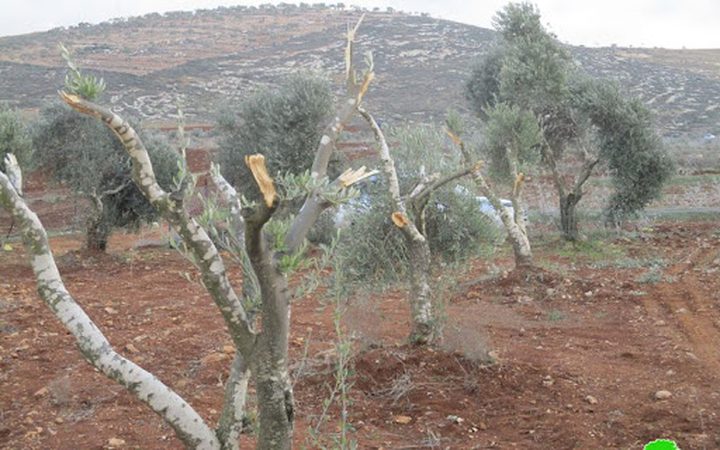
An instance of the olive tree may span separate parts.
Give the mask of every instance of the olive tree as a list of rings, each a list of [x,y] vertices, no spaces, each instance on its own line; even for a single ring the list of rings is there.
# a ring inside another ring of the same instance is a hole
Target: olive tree
[[[69,188],[75,194],[87,200],[90,206],[85,223],[85,245],[87,250],[95,252],[105,252],[110,234],[114,228],[135,228],[143,222],[152,221],[157,217],[156,211],[132,182],[130,157],[123,152],[123,146],[109,129],[91,118],[81,116],[64,104],[51,104],[43,109],[40,118],[33,129],[34,165],[40,169],[47,169],[54,180]],[[157,136],[146,134],[145,139],[153,144],[148,146],[159,184],[166,189],[173,187],[173,177],[178,171],[179,156],[164,140]]]
[[[395,161],[391,155],[387,139],[374,117],[362,107],[360,113],[370,126],[375,136],[391,203],[391,221],[401,231],[407,247],[410,276],[410,299],[412,322],[410,341],[419,344],[429,343],[435,337],[437,320],[433,307],[430,277],[431,261],[431,251],[427,235],[426,218],[426,210],[429,202],[435,192],[449,183],[471,174],[477,170],[476,166],[460,164],[460,157],[449,156],[421,159],[427,166],[420,170],[413,170],[415,177],[399,177]],[[444,149],[436,147],[416,132],[407,136],[413,146],[433,146],[425,151],[441,153]],[[405,186],[401,186],[401,180],[405,182]],[[433,167],[433,163],[441,162]],[[455,161],[442,161],[448,159]]]
[[[27,168],[30,163],[33,149],[29,131],[25,123],[17,112],[6,105],[0,103],[0,170],[6,170],[5,161],[6,155],[12,154],[12,158],[13,164],[17,163],[19,167],[23,167]],[[18,180],[17,185],[22,187],[22,180]],[[21,176],[22,172],[18,172],[16,176]]]
[[[275,173],[298,173],[310,169],[318,141],[321,137],[323,125],[333,111],[333,94],[328,80],[321,76],[309,73],[293,74],[282,81],[275,87],[262,89],[240,103],[221,112],[217,120],[219,135],[217,162],[225,179],[247,195],[251,195],[253,183],[249,171],[244,163],[244,157],[254,152],[251,148],[237,143],[253,143],[252,147],[261,151],[265,157],[268,169]],[[329,167],[330,175],[337,175],[337,162],[332,160]]]
[[[4,104],[0,104],[0,158],[3,158],[0,162],[0,168],[4,168],[4,159],[6,154],[13,153],[18,161],[23,165],[29,164],[32,153],[32,145],[28,128],[25,122],[17,111]]]
[[[259,414],[257,449],[291,449],[294,412],[293,392],[288,370],[288,346],[290,306],[291,297],[284,270],[290,260],[303,257],[297,253],[309,229],[322,211],[338,198],[346,195],[351,186],[370,175],[365,169],[347,170],[330,182],[326,176],[328,164],[338,136],[360,105],[373,77],[372,66],[359,75],[352,67],[353,43],[357,27],[349,29],[346,56],[347,94],[316,144],[316,153],[310,172],[305,176],[272,177],[261,154],[248,155],[245,160],[259,193],[259,201],[242,203],[237,221],[244,224],[244,245],[260,289],[260,313],[258,319],[249,314],[241,297],[230,282],[223,258],[204,227],[184,208],[184,201],[193,189],[192,180],[178,183],[172,192],[159,185],[147,147],[132,126],[116,113],[76,94],[63,91],[60,96],[71,107],[81,113],[96,118],[115,133],[131,160],[133,181],[150,203],[174,229],[182,241],[186,255],[199,269],[203,284],[219,310],[237,351],[226,384],[223,408],[217,429],[211,428],[194,409],[159,379],[116,352],[97,327],[67,291],[55,265],[44,228],[5,173],[0,173],[0,202],[21,225],[41,297],[75,338],[85,358],[100,371],[124,386],[166,421],[187,448],[208,449],[237,449],[248,382],[251,376],[255,384]],[[278,250],[266,227],[282,201],[292,198],[302,192],[305,198],[303,206],[288,227]],[[223,182],[218,170],[213,177]]]
[[[595,170],[602,165],[609,167],[616,191],[607,207],[612,216],[640,210],[659,194],[659,189],[669,176],[671,169],[660,147],[647,109],[639,102],[623,94],[603,98],[597,92],[611,92],[608,82],[590,79],[579,71],[566,48],[542,26],[539,10],[530,3],[510,3],[498,12],[494,19],[494,27],[500,34],[498,45],[478,62],[466,84],[466,95],[475,111],[484,119],[487,109],[503,103],[531,113],[541,131],[538,164],[551,175],[559,199],[560,229],[567,240],[577,240],[579,236],[576,207],[584,194],[584,185]],[[609,151],[610,141],[621,141],[629,145]],[[595,109],[614,110],[616,114],[600,116]],[[629,138],[632,133],[642,133],[643,139]],[[619,113],[631,109],[635,113]]]
[[[462,138],[464,126],[459,116],[454,113],[449,114],[446,122],[448,134],[458,146],[467,165],[485,156],[489,161],[486,175],[480,169],[474,172],[474,180],[478,190],[486,197],[500,218],[513,248],[516,268],[524,270],[533,267],[533,255],[528,233],[525,213],[526,209],[522,194],[526,178],[526,171],[531,168],[538,158],[537,148],[541,137],[541,132],[532,114],[517,107],[504,103],[499,103],[485,110],[484,141],[478,154],[473,154]],[[512,209],[503,205],[500,193],[503,186],[512,204]]]

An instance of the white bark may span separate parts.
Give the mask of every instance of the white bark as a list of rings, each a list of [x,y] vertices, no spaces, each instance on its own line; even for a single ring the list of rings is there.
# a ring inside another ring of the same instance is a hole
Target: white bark
[[[17,160],[13,153],[6,153],[4,160],[6,173],[8,177],[10,182],[18,194],[21,196],[23,195],[22,188],[22,172]]]
[[[334,118],[326,127],[317,148],[311,171],[312,177],[319,179],[327,175],[328,165],[337,140],[346,125],[360,106],[367,90],[374,77],[373,67],[371,59],[363,74],[362,80],[358,81],[353,64],[354,39],[357,31],[363,20],[364,14],[353,28],[348,27],[345,55],[346,77],[347,88],[345,100],[341,102]],[[310,229],[322,212],[330,205],[322,199],[319,192],[313,192],[308,196],[290,227],[285,242],[288,253],[292,253],[301,246]]]
[[[165,420],[175,431],[184,444],[190,448],[205,449],[220,449],[220,444],[212,429],[207,426],[200,415],[178,395],[153,375],[116,352],[102,333],[69,293],[63,283],[50,248],[45,230],[38,218],[28,207],[6,175],[0,171],[0,202],[10,212],[21,227],[28,252],[31,256],[31,264],[37,281],[39,295],[52,311],[57,318],[74,337],[81,352],[90,363],[107,376],[124,386]]]
[[[513,205],[514,214],[510,214],[509,209],[504,207],[499,197],[483,176],[480,170],[481,163],[475,163],[474,180],[481,193],[487,197],[493,207],[498,213],[513,247],[516,267],[525,267],[532,266],[533,262],[532,252],[526,228],[524,213],[524,206],[521,195],[523,182],[523,177],[518,175],[516,161],[510,151],[506,149],[512,177],[514,182],[511,198]],[[456,145],[458,145],[466,165],[473,164],[470,154],[461,138],[448,128],[447,133]]]
[[[388,188],[395,211],[393,215],[393,221],[404,235],[410,251],[410,268],[412,289],[410,303],[413,322],[413,329],[411,333],[411,340],[418,343],[425,343],[432,340],[434,331],[434,315],[429,281],[430,261],[431,256],[428,242],[424,235],[419,231],[414,219],[408,216],[408,208],[400,193],[399,182],[394,161],[390,154],[390,150],[383,132],[371,114],[359,107],[359,112],[368,123],[373,131],[378,145],[379,155],[383,164],[383,168],[388,184]],[[416,195],[421,193],[424,189],[420,189]]]
[[[120,138],[131,159],[133,167],[133,180],[149,201],[174,228],[186,244],[201,272],[203,283],[221,312],[235,345],[246,356],[250,356],[256,337],[255,332],[242,303],[229,281],[223,261],[208,234],[181,206],[177,205],[157,183],[149,156],[140,138],[132,127],[120,116],[105,108],[73,95],[61,92],[62,99],[70,106],[82,113],[100,118]]]
[[[225,389],[225,396],[223,404],[223,410],[220,417],[217,430],[217,434],[223,446],[223,450],[240,450],[239,440],[242,429],[245,406],[248,390],[248,385],[251,373],[241,354],[237,353],[232,364]]]
[[[509,209],[503,206],[498,196],[478,170],[475,174],[474,179],[481,193],[487,197],[493,207],[498,213],[505,228],[514,250],[516,266],[519,267],[531,266],[533,262],[532,252],[524,221],[523,209],[523,205],[520,197],[515,193],[511,196],[513,204],[514,214],[511,214]]]

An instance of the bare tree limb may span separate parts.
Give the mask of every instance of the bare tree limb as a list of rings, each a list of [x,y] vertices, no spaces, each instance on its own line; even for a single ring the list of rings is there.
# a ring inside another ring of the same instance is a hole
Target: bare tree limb
[[[7,153],[4,158],[5,168],[8,177],[11,184],[18,194],[19,196],[23,196],[22,181],[23,178],[21,169],[17,160],[13,153]]]
[[[31,257],[31,264],[37,280],[39,295],[65,327],[74,337],[81,352],[90,363],[107,376],[125,387],[165,420],[175,431],[184,444],[190,448],[207,449],[219,449],[220,445],[215,433],[205,423],[200,415],[178,395],[153,375],[116,352],[99,329],[68,292],[59,273],[49,246],[46,232],[36,214],[29,209],[5,174],[0,171],[0,202],[13,216],[20,225],[28,252]]]
[[[118,137],[122,142],[131,159],[133,167],[133,179],[138,187],[148,200],[173,227],[186,244],[201,272],[203,282],[220,311],[230,332],[231,337],[238,348],[244,355],[250,355],[256,338],[255,332],[242,303],[229,282],[223,261],[213,243],[203,228],[170,198],[169,194],[158,185],[149,156],[140,138],[128,122],[108,109],[71,94],[60,92],[61,98],[70,106],[80,112],[101,119]]]
[[[357,110],[370,126],[374,134],[379,147],[380,158],[383,164],[383,170],[388,181],[389,191],[396,211],[405,216],[407,215],[406,207],[401,197],[399,183],[394,161],[391,157],[389,147],[383,132],[372,115],[361,107]]]
[[[411,195],[411,199],[419,205],[424,205],[432,193],[453,181],[464,177],[474,173],[479,170],[479,165],[476,164],[475,166],[463,168],[455,172],[438,179],[426,186],[419,192],[414,195]]]
[[[251,374],[248,365],[242,355],[237,352],[232,363],[229,375],[225,385],[225,391],[222,411],[218,422],[217,433],[219,439],[224,445],[223,450],[240,450],[240,446],[239,439],[242,432],[246,398],[247,398],[248,385]]]
[[[311,170],[312,177],[319,179],[327,175],[328,165],[337,140],[344,128],[360,105],[365,94],[374,77],[372,60],[369,61],[361,81],[358,81],[353,64],[354,40],[358,29],[364,18],[364,14],[353,28],[348,27],[347,40],[345,55],[347,92],[344,101],[342,101],[334,119],[327,125],[320,140]],[[295,252],[301,245],[310,229],[322,212],[328,205],[321,197],[317,191],[308,196],[295,219],[291,225],[285,241],[285,247],[289,253]]]

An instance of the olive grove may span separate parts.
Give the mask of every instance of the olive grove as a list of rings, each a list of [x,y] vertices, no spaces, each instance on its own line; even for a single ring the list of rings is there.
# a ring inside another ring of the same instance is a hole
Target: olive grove
[[[606,80],[593,79],[582,73],[574,63],[568,49],[543,27],[537,7],[529,3],[510,3],[497,13],[493,23],[500,36],[497,45],[479,60],[466,84],[466,95],[472,107],[482,120],[497,119],[497,108],[512,108],[522,114],[530,114],[540,132],[530,151],[536,152],[535,163],[551,176],[558,196],[560,216],[559,226],[565,239],[573,241],[579,238],[577,206],[583,196],[586,181],[602,167],[606,167],[612,179],[615,190],[606,207],[606,217],[615,223],[626,215],[642,209],[660,194],[660,189],[672,173],[672,164],[660,145],[649,111],[641,102],[622,93],[617,86]]]
[[[256,389],[259,419],[257,445],[259,449],[286,449],[292,446],[294,407],[292,385],[288,370],[288,344],[291,295],[288,287],[286,270],[290,261],[303,257],[299,252],[310,228],[325,208],[352,195],[352,186],[371,175],[364,167],[354,170],[348,169],[332,180],[327,177],[328,166],[338,137],[360,106],[374,76],[371,62],[361,74],[353,68],[353,46],[359,24],[349,29],[345,54],[347,90],[317,143],[311,170],[306,175],[270,174],[262,154],[248,154],[244,159],[255,183],[257,201],[239,203],[238,195],[217,170],[212,173],[226,199],[233,201],[234,222],[244,224],[243,245],[258,283],[260,304],[257,316],[248,312],[245,301],[228,279],[225,262],[204,226],[186,210],[185,201],[194,189],[192,177],[179,181],[171,191],[159,183],[150,154],[142,138],[124,118],[87,98],[85,88],[95,88],[92,80],[82,83],[83,90],[69,85],[60,94],[62,100],[74,110],[100,121],[115,134],[131,161],[133,182],[149,202],[172,227],[182,241],[182,250],[200,271],[203,284],[221,313],[228,332],[236,348],[236,355],[226,382],[223,409],[217,427],[213,428],[183,399],[156,377],[116,351],[66,288],[56,266],[44,227],[23,199],[19,178],[20,168],[9,155],[4,161],[5,169],[0,174],[0,202],[19,225],[29,254],[41,298],[74,337],[84,357],[101,372],[125,387],[166,421],[187,448],[208,449],[237,449],[241,429],[248,383],[251,379]],[[276,239],[270,239],[266,228],[281,204],[299,197],[304,198],[302,206],[293,217],[279,246]]]

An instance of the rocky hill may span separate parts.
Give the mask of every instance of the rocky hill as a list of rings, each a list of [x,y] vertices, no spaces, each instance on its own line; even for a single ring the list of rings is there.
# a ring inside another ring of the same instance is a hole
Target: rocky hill
[[[195,122],[211,122],[218,104],[237,102],[253,89],[278,82],[284,75],[297,70],[322,70],[340,81],[343,59],[344,34],[347,24],[356,21],[361,12],[341,8],[286,5],[282,7],[239,7],[159,14],[17,36],[0,38],[0,100],[27,109],[38,108],[62,87],[65,70],[56,45],[61,42],[74,51],[81,66],[97,71],[108,83],[108,99],[118,111],[135,114],[149,122],[162,123],[172,121],[178,106]],[[419,15],[377,10],[368,12],[357,41],[361,51],[373,51],[378,79],[367,100],[378,115],[388,120],[430,121],[442,117],[449,107],[464,108],[462,88],[474,59],[487,50],[495,37],[491,30]],[[720,135],[720,50],[681,50],[571,47],[576,60],[590,73],[618,80],[655,110],[664,135],[700,136],[708,132]]]

